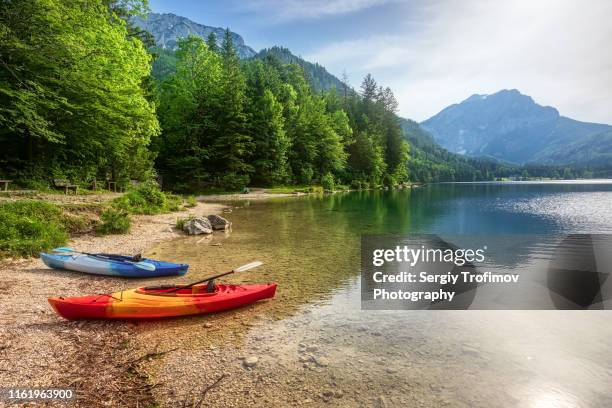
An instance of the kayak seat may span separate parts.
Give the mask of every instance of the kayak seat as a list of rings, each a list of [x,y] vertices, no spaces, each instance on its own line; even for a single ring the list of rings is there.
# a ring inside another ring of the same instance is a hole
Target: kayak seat
[[[195,294],[210,293],[214,293],[217,289],[216,285],[215,285],[214,281],[209,281],[207,285],[194,285],[192,288],[193,293]]]

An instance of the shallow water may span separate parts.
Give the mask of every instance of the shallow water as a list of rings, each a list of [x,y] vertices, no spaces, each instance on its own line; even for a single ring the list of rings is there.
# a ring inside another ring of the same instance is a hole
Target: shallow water
[[[277,299],[237,311],[208,318],[225,324],[239,315],[241,323],[230,324],[213,336],[206,335],[200,318],[165,321],[146,327],[147,331],[173,333],[175,342],[194,347],[227,347],[227,332],[233,336],[231,347],[246,355],[256,350],[261,360],[258,368],[271,376],[302,378],[317,389],[331,387],[344,390],[336,402],[346,406],[370,405],[382,397],[391,406],[472,406],[577,407],[612,406],[612,357],[608,340],[612,339],[612,311],[362,311],[360,306],[359,251],[360,236],[367,233],[512,234],[612,233],[612,183],[478,183],[442,184],[395,192],[364,192],[241,203],[228,216],[234,223],[233,231],[210,238],[190,237],[167,242],[152,249],[148,255],[192,264],[186,282],[258,259],[266,263],[262,268],[231,279],[236,282],[278,281]],[[185,334],[184,327],[201,330],[203,336]],[[313,403],[329,397],[312,397]]]

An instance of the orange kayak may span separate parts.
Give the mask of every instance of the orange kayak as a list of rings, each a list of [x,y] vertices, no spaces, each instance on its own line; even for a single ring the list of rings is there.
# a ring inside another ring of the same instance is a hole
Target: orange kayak
[[[140,288],[118,292],[112,294],[77,297],[60,297],[48,299],[54,310],[61,316],[69,320],[86,319],[140,319],[170,317],[219,312],[236,308],[250,304],[260,300],[274,298],[277,283],[268,284],[236,285],[217,284],[215,290],[209,294],[206,290],[206,285],[196,285],[188,288],[175,290],[179,287],[172,285]]]

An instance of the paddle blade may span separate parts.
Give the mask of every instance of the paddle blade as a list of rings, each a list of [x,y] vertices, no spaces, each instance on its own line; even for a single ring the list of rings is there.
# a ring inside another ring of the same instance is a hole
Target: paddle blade
[[[138,262],[133,264],[138,268],[149,271],[155,271],[156,269],[155,265],[152,264],[147,262]]]
[[[256,261],[251,263],[250,263],[237,268],[232,271],[235,272],[241,272],[255,268],[262,265],[264,263],[260,261]]]
[[[76,249],[65,247],[58,247],[53,249],[52,252],[79,252],[75,250]]]

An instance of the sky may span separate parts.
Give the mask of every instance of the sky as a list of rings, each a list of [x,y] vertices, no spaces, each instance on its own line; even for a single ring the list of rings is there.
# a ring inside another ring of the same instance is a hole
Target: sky
[[[275,45],[285,46],[295,54],[324,66],[339,78],[345,71],[352,86],[358,88],[364,76],[370,72],[379,84],[392,89],[399,103],[400,116],[422,121],[432,116],[450,104],[457,103],[476,93],[489,94],[504,89],[517,89],[543,105],[555,106],[562,115],[579,120],[612,124],[612,1],[606,0],[369,0],[241,0],[210,1],[196,0],[150,0],[150,8],[156,12],[171,12],[205,25],[227,27],[243,36],[246,44],[257,50]]]

